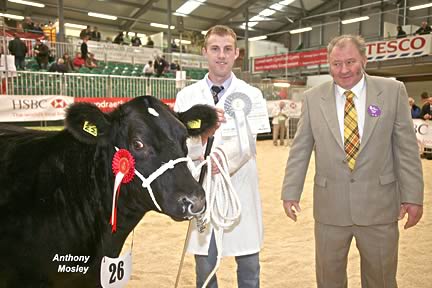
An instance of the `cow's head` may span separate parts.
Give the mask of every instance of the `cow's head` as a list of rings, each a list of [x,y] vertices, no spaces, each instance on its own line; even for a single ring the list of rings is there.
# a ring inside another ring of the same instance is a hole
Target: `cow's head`
[[[79,141],[92,145],[98,145],[102,150],[105,146],[111,151],[110,158],[115,152],[115,147],[128,150],[135,160],[135,169],[146,178],[167,162],[187,156],[186,140],[191,135],[195,136],[205,132],[216,124],[217,116],[213,108],[203,105],[195,106],[183,113],[176,114],[160,101],[150,96],[142,96],[134,99],[120,106],[109,114],[102,113],[96,106],[88,103],[78,103],[71,106],[68,110],[66,121],[67,130]],[[204,191],[191,174],[187,166],[187,162],[181,162],[166,171],[153,181],[151,185],[156,201],[163,212],[176,220],[184,219],[205,208],[205,196]],[[121,189],[126,186],[126,194],[122,191],[119,200],[119,206],[121,201],[130,208],[138,205],[139,209],[148,210],[158,210],[145,189],[141,187],[143,183],[139,177],[134,177],[131,183],[123,185]],[[195,124],[193,125],[186,125],[182,121]]]

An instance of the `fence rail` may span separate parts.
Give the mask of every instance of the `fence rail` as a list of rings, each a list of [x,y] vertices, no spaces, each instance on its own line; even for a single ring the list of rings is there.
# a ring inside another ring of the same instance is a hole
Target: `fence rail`
[[[70,73],[66,74],[43,72],[18,71],[20,72],[9,72],[7,77],[2,78],[0,86],[2,94],[15,95],[55,95],[79,97],[92,97],[96,98],[109,97],[126,97],[131,98],[143,95],[151,95],[159,99],[174,100],[178,91],[183,87],[192,84],[195,80],[185,80],[181,82],[175,79],[163,78],[140,77],[113,75],[90,74]]]

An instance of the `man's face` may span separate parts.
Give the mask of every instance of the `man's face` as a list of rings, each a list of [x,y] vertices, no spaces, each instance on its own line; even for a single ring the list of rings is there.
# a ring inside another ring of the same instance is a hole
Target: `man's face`
[[[235,40],[229,35],[221,36],[214,34],[208,38],[206,47],[202,49],[203,54],[207,59],[210,78],[214,77],[226,79],[230,76],[235,59],[239,56],[239,49],[235,47]]]
[[[429,97],[428,100],[429,104],[432,105],[432,97]]]
[[[342,47],[335,46],[329,56],[330,73],[336,83],[341,87],[348,90],[355,86],[362,78],[367,59],[365,56],[362,56],[354,44],[350,41],[346,41]]]

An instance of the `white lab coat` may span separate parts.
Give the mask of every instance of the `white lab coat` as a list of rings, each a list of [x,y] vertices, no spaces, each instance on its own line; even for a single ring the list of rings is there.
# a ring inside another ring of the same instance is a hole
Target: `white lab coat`
[[[262,246],[263,240],[263,231],[261,202],[258,187],[258,177],[255,154],[231,176],[231,180],[240,200],[242,210],[240,218],[237,224],[232,229],[224,231],[223,242],[223,251],[222,256],[237,256],[253,254],[259,252]],[[199,104],[206,104],[214,106],[214,101],[205,78],[181,90],[177,95],[174,110],[180,112],[185,111],[194,105]],[[213,229],[211,222],[203,233],[197,231],[195,220],[191,224],[192,227],[187,249],[189,253],[201,255],[207,255],[210,239]],[[234,73],[231,84],[216,106],[223,108],[226,97],[234,92],[241,92],[252,97],[263,97],[260,90],[235,77]],[[223,150],[232,145],[233,141],[232,137],[222,137],[223,125],[216,131],[213,148],[218,147]],[[228,159],[228,166],[237,164],[235,163],[230,163],[230,159]],[[253,146],[257,145],[254,141]]]

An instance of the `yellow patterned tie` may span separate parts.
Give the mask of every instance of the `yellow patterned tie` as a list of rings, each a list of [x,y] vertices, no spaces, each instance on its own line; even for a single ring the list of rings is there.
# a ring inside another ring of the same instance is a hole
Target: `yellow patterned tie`
[[[355,163],[360,147],[360,139],[358,125],[358,118],[356,109],[353,101],[354,93],[348,90],[344,92],[346,99],[344,113],[344,146],[346,154],[346,160],[351,171],[354,169]]]

